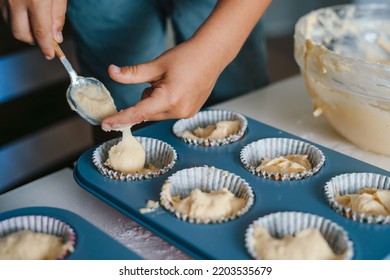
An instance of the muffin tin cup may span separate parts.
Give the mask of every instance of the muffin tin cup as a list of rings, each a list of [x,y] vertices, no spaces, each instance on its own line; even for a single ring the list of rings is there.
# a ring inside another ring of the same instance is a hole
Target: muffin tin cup
[[[202,167],[195,167],[181,170],[170,176],[165,183],[160,194],[160,204],[167,210],[179,219],[192,223],[204,224],[215,223],[223,223],[238,218],[246,213],[254,203],[254,194],[252,189],[244,179],[230,172],[212,167],[204,166]],[[192,217],[175,209],[171,202],[171,197],[178,196],[182,199],[189,196],[192,190],[199,189],[204,192],[209,192],[218,190],[224,188],[226,188],[237,197],[246,200],[246,204],[236,213],[230,216],[217,219],[204,219]],[[166,190],[167,186],[169,186],[169,190]]]
[[[336,212],[348,218],[358,222],[374,224],[390,224],[390,215],[386,216],[382,215],[377,216],[353,211],[351,209],[340,204],[336,200],[336,193],[339,192],[340,196],[348,194],[357,194],[361,188],[371,188],[383,190],[390,190],[390,177],[373,173],[346,173],[333,177],[325,184],[324,191],[326,201]]]
[[[94,150],[92,157],[92,161],[101,174],[111,179],[125,181],[132,181],[149,179],[163,175],[173,168],[177,161],[177,154],[173,147],[166,143],[160,140],[146,137],[135,137],[141,144],[144,147],[146,155],[146,165],[151,164],[159,169],[158,170],[145,172],[137,172],[134,174],[129,174],[114,170],[104,164],[108,158],[108,153],[111,148],[112,147],[120,142],[122,138],[113,139],[102,144]]]
[[[311,144],[298,140],[287,138],[266,138],[250,143],[243,148],[240,153],[240,158],[241,162],[246,169],[253,174],[267,179],[287,181],[294,180],[299,180],[311,177],[319,171],[325,162],[325,157],[321,150]],[[282,156],[292,155],[293,154],[307,155],[312,167],[310,170],[301,172],[288,174],[276,173],[269,173],[265,171],[262,171],[257,168],[260,164],[263,158],[268,158],[273,159]]]
[[[344,259],[352,259],[354,253],[353,244],[349,238],[347,232],[342,227],[328,219],[312,214],[300,212],[278,212],[267,215],[256,220],[247,228],[245,235],[245,247],[250,256],[255,259],[262,259],[255,250],[255,241],[253,235],[255,226],[261,226],[267,229],[270,235],[275,238],[281,238],[287,235],[291,236],[300,231],[310,228],[314,228],[318,229],[332,250],[337,255],[343,255]]]
[[[230,144],[239,141],[244,135],[247,129],[248,125],[247,119],[242,115],[238,113],[226,110],[206,110],[198,113],[193,117],[188,119],[182,119],[178,121],[174,124],[172,128],[174,135],[184,142],[188,144],[208,147],[219,146]],[[182,135],[185,131],[192,131],[200,127],[204,128],[211,124],[215,124],[220,121],[228,121],[231,120],[240,120],[240,128],[238,132],[222,139],[198,138],[194,138],[186,137]]]
[[[25,230],[26,230],[38,233],[42,233],[51,235],[56,236],[61,238],[66,249],[63,254],[58,257],[58,259],[63,259],[70,255],[73,251],[75,247],[76,241],[76,237],[75,232],[71,226],[64,222],[55,218],[49,216],[35,215],[28,215],[24,216],[18,216],[10,218],[0,221],[0,237],[4,237],[10,234]]]

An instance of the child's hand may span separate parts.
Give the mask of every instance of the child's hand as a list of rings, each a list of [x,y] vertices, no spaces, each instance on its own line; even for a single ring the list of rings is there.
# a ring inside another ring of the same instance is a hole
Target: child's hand
[[[104,120],[101,127],[105,130],[115,129],[126,124],[139,123],[146,120],[153,121],[168,119],[183,118],[187,118],[195,115],[206,101],[210,94],[224,65],[218,63],[218,55],[204,49],[190,40],[169,50],[154,60],[140,65],[124,67],[120,68],[113,65],[109,66],[109,73],[112,79],[118,82],[128,84],[149,82],[151,86],[145,89],[142,94],[142,100],[134,106],[128,108]]]

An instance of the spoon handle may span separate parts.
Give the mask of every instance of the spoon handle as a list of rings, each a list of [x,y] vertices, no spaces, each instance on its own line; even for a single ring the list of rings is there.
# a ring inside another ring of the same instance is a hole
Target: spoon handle
[[[57,42],[53,41],[53,44],[56,56],[58,57],[63,65],[67,71],[71,79],[71,83],[74,84],[76,83],[77,79],[77,74],[73,68],[68,60],[60,47]]]
[[[65,55],[60,47],[56,41],[53,41],[54,50],[57,57],[60,59],[64,57],[65,57]]]

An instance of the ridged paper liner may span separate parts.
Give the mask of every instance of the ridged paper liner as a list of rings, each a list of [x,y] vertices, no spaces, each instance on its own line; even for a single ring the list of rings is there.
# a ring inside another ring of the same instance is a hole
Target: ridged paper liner
[[[267,215],[256,220],[247,228],[245,235],[245,246],[249,254],[255,259],[262,259],[258,255],[255,249],[255,241],[253,237],[254,231],[254,226],[257,225],[261,226],[267,229],[270,235],[275,238],[281,238],[287,235],[291,236],[295,233],[310,228],[314,228],[318,229],[331,248],[333,252],[337,255],[345,254],[343,259],[352,259],[354,253],[353,244],[349,238],[347,232],[342,227],[328,219],[313,214],[298,212],[278,212]]]
[[[250,172],[258,176],[274,180],[290,181],[291,180],[301,180],[312,176],[318,172],[325,162],[325,158],[321,150],[311,144],[298,140],[287,138],[266,138],[250,143],[243,148],[240,153],[240,159],[244,167]],[[260,164],[263,158],[273,159],[282,156],[292,155],[293,154],[307,155],[312,167],[310,170],[296,173],[286,174],[276,173],[276,174],[258,170],[257,168]]]
[[[143,137],[135,137],[141,144],[145,150],[146,156],[146,166],[149,162],[159,170],[142,173],[129,174],[114,170],[104,164],[108,158],[108,153],[112,146],[118,144],[122,139],[120,136],[119,138],[113,139],[102,144],[93,152],[92,159],[95,166],[96,166],[100,173],[109,178],[116,180],[128,181],[149,179],[163,175],[173,168],[177,160],[177,154],[173,147],[163,141],[151,138]]]
[[[238,113],[226,110],[207,110],[197,113],[194,117],[187,119],[182,119],[176,122],[173,126],[173,132],[178,138],[186,143],[194,145],[205,146],[219,146],[228,144],[236,142],[241,139],[244,135],[247,129],[248,125],[246,118],[242,115]],[[218,139],[200,138],[195,139],[187,137],[182,136],[183,132],[188,131],[192,131],[199,127],[206,128],[208,125],[215,124],[220,121],[228,121],[231,120],[240,120],[240,128],[238,132],[227,137],[222,139]]]
[[[203,224],[214,223],[221,223],[238,218],[247,212],[254,202],[254,194],[251,188],[245,180],[230,172],[212,167],[205,166],[203,167],[195,167],[178,171],[169,177],[165,183],[171,183],[170,193],[172,197],[179,195],[182,199],[189,196],[192,190],[197,189],[197,188],[204,192],[209,192],[221,189],[226,188],[235,195],[235,196],[246,200],[245,206],[236,213],[228,217],[223,217],[217,220],[210,220],[196,219],[189,216],[176,210],[167,199],[166,194],[162,191],[160,194],[160,204],[179,219],[192,223],[199,223]]]
[[[26,230],[32,231],[37,233],[41,233],[48,234],[62,238],[63,244],[69,242],[72,247],[75,248],[76,240],[76,236],[74,231],[72,227],[66,223],[58,219],[52,217],[39,215],[27,215],[23,216],[18,216],[10,218],[0,221],[0,237],[4,237],[10,234],[21,231]],[[72,253],[68,251],[64,255],[60,255],[58,259],[64,259]]]
[[[348,194],[357,194],[361,188],[371,188],[385,190],[390,190],[390,177],[373,173],[345,173],[331,178],[326,184],[324,188],[325,197],[328,204],[338,213],[352,220],[360,222],[376,224],[390,224],[390,215],[387,216],[381,215],[376,216],[363,213],[359,213],[341,205],[336,200],[335,195],[338,189],[340,196]]]

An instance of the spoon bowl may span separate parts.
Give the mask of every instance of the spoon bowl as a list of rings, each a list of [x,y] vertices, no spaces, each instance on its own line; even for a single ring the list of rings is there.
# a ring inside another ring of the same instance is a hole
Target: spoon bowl
[[[78,76],[68,60],[59,46],[55,41],[54,46],[56,55],[64,66],[70,77],[71,83],[66,92],[66,96],[69,106],[85,120],[93,125],[100,125],[103,119],[118,112],[112,98],[109,92],[106,88],[103,83],[96,79],[91,77],[86,77]]]

